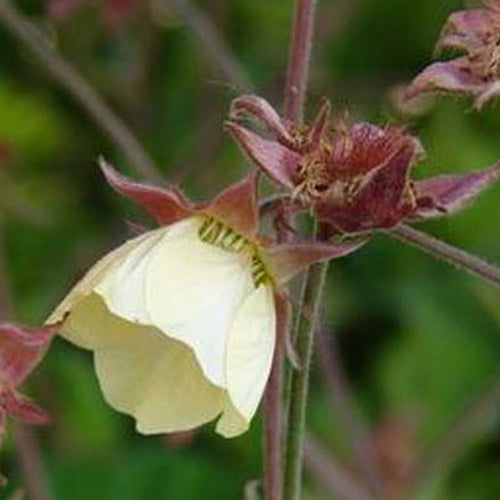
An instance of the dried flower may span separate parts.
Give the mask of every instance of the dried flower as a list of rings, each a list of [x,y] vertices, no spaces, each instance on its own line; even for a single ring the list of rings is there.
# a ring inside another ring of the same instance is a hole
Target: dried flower
[[[312,125],[294,129],[281,119],[267,102],[257,96],[244,96],[233,101],[227,129],[251,160],[277,183],[288,189],[291,210],[312,209],[319,220],[331,226],[332,232],[351,233],[395,226],[405,219],[419,220],[451,214],[461,208],[500,176],[500,164],[488,169],[461,175],[441,176],[422,181],[410,181],[410,171],[424,153],[418,140],[399,127],[378,127],[365,122],[333,129],[328,128],[329,104],[325,101]],[[272,137],[264,137],[235,122],[244,118],[252,118],[267,127]]]
[[[4,435],[8,415],[29,423],[38,424],[48,423],[49,417],[45,411],[19,393],[18,388],[33,370],[39,362],[48,348],[53,336],[60,325],[56,325],[35,329],[31,329],[3,322],[0,326],[0,446]]]
[[[487,102],[496,97],[500,96],[500,0],[483,0],[486,8],[460,11],[452,14],[447,20],[437,44],[436,52],[440,53],[444,48],[452,48],[464,52],[465,55],[446,62],[440,62],[432,64],[416,77],[405,93],[405,98],[410,99],[420,94],[438,91],[472,94],[475,98],[475,107],[480,110]]]
[[[281,318],[277,286],[312,262],[347,254],[358,246],[349,242],[340,246],[294,243],[266,247],[257,236],[256,175],[252,175],[229,188],[209,203],[194,206],[175,188],[166,189],[130,182],[102,161],[102,167],[108,181],[115,190],[131,198],[149,211],[162,227],[145,233],[108,254],[87,273],[50,317],[48,322],[63,321],[61,335],[80,346],[93,351],[97,373],[104,395],[111,406],[136,418],[138,430],[143,433],[175,432],[193,428],[221,416],[217,424],[217,432],[227,437],[236,436],[247,429],[259,403],[268,377]]]

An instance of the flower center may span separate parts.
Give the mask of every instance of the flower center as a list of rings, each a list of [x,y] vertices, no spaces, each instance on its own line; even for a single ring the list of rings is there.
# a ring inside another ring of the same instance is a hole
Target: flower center
[[[298,181],[291,198],[300,199],[307,202],[319,198],[328,188],[331,181],[326,164],[319,152],[314,152],[303,157],[299,165],[297,173]]]
[[[258,253],[256,245],[224,223],[216,218],[211,216],[207,216],[200,227],[198,231],[199,238],[206,243],[237,254],[244,253],[248,254],[250,258],[250,264],[252,277],[254,285],[257,289],[262,284],[269,282],[271,278],[263,262]]]

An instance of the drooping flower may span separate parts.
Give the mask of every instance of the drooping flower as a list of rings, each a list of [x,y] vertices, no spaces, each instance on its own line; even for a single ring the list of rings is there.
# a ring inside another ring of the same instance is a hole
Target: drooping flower
[[[101,166],[108,181],[116,191],[131,198],[154,216],[161,226],[129,241],[100,260],[73,289],[51,316],[49,322],[62,321],[61,335],[80,346],[93,351],[97,375],[105,397],[111,407],[135,417],[138,431],[147,434],[187,430],[213,420],[219,416],[216,431],[227,437],[236,436],[247,429],[260,401],[269,373],[280,322],[283,298],[277,291],[278,286],[312,262],[347,254],[360,246],[352,243],[338,245],[301,243],[266,246],[257,236],[258,217],[255,174],[230,187],[209,203],[195,205],[189,202],[178,189],[148,186],[129,181],[102,161]]]
[[[446,23],[437,44],[436,50],[438,54],[445,48],[457,49],[466,54],[445,62],[439,62],[432,64],[422,71],[414,80],[405,93],[405,99],[411,99],[422,93],[437,92],[448,92],[469,94],[475,96],[475,108],[480,109],[489,101],[500,96],[500,0],[483,0],[486,8],[460,11],[451,14]]]
[[[37,405],[18,392],[19,387],[33,370],[42,358],[59,326],[58,324],[35,329],[31,329],[3,322],[0,326],[0,446],[4,436],[7,418],[11,416],[32,424],[44,424],[50,421],[49,415]]]
[[[411,181],[410,171],[424,153],[419,141],[402,128],[390,126],[382,128],[364,122],[335,129],[329,128],[329,103],[325,101],[311,126],[292,127],[283,120],[266,101],[256,96],[244,96],[233,101],[227,129],[248,157],[273,180],[289,192],[289,210],[312,209],[319,220],[332,228],[332,232],[349,233],[394,227],[404,220],[419,220],[451,214],[463,207],[500,176],[500,163],[488,169],[465,174],[440,176],[421,181]],[[252,119],[267,128],[268,135],[258,134],[239,123],[244,119]]]

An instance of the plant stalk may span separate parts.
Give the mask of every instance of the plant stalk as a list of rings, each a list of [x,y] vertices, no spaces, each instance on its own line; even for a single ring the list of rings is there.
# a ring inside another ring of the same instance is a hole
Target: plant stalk
[[[306,416],[306,407],[309,377],[309,370],[312,356],[313,334],[328,263],[314,264],[305,272],[302,301],[297,320],[297,350],[302,366],[298,373],[291,368],[287,399],[288,412],[286,422],[285,461],[284,472],[284,499],[289,500],[299,500],[301,496]],[[309,65],[311,54],[316,0],[296,0],[289,55],[285,92],[284,115],[289,122],[296,125],[302,121],[309,74]],[[310,320],[300,312],[304,310],[311,312]]]
[[[285,93],[284,113],[286,118],[295,124],[301,122],[306,95],[306,91],[309,78],[309,65],[311,54],[315,12],[316,0],[297,0],[295,6],[292,37],[291,39]]]
[[[286,459],[284,489],[286,500],[300,500],[302,488],[302,476],[304,449],[304,443],[306,428],[306,410],[310,369],[312,358],[314,332],[322,296],[328,263],[323,262],[312,265],[306,273],[304,291],[301,310],[308,311],[309,315],[299,314],[297,328],[296,348],[301,364],[300,371],[291,371],[290,398],[288,412],[286,450]]]
[[[458,268],[466,271],[496,286],[500,286],[500,269],[493,265],[479,258],[423,232],[417,230],[409,226],[403,224],[389,231],[388,234],[398,239],[417,247],[421,250],[438,258]]]
[[[264,396],[263,420],[264,438],[264,496],[265,500],[282,500],[282,425],[283,420],[282,409],[283,405],[282,396],[282,370],[283,358],[281,345],[278,340],[276,347],[271,371]]]

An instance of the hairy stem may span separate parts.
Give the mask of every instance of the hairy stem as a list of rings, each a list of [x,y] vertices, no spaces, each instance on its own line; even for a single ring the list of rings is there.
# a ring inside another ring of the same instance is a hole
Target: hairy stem
[[[264,399],[264,412],[263,416],[264,438],[264,492],[266,500],[282,500],[282,419],[282,349],[278,342],[276,347],[270,376],[266,388]]]
[[[314,19],[316,0],[297,0],[295,5],[294,24],[290,46],[289,59],[285,91],[285,98],[284,113],[286,118],[294,123],[300,122],[302,118],[307,86],[309,77],[309,63],[311,54]]]
[[[301,499],[304,443],[306,428],[306,410],[309,380],[309,375],[312,357],[314,332],[327,270],[329,263],[319,263],[311,266],[306,273],[303,297],[301,310],[308,311],[309,315],[299,314],[297,321],[297,329],[296,348],[301,365],[300,371],[291,371],[290,395],[287,425],[286,455],[284,498],[288,500],[297,500]]]
[[[51,43],[39,29],[34,25],[8,0],[0,0],[0,23],[20,42],[36,56],[59,84],[68,91],[87,113],[93,118],[95,122],[110,138],[124,154],[130,162],[132,167],[144,177],[154,181],[161,181],[161,176],[158,170],[139,142],[122,120],[110,108],[87,81],[66,61],[55,51]]]
[[[305,272],[302,301],[296,326],[297,351],[302,365],[300,371],[291,370],[287,388],[287,406],[284,479],[284,498],[288,500],[299,500],[302,495],[302,476],[305,434],[306,428],[306,409],[310,366],[313,348],[313,337],[316,315],[318,311],[328,264],[322,263],[313,265]],[[297,125],[302,119],[309,74],[309,65],[311,54],[316,0],[296,0],[290,46],[285,91],[284,114],[286,119]],[[306,310],[311,313],[308,320],[301,312]]]
[[[406,225],[401,225],[386,233],[392,236],[407,243],[411,244],[424,251],[458,268],[466,271],[482,279],[500,287],[500,269],[489,263],[481,259],[462,250],[448,244],[432,236]]]

